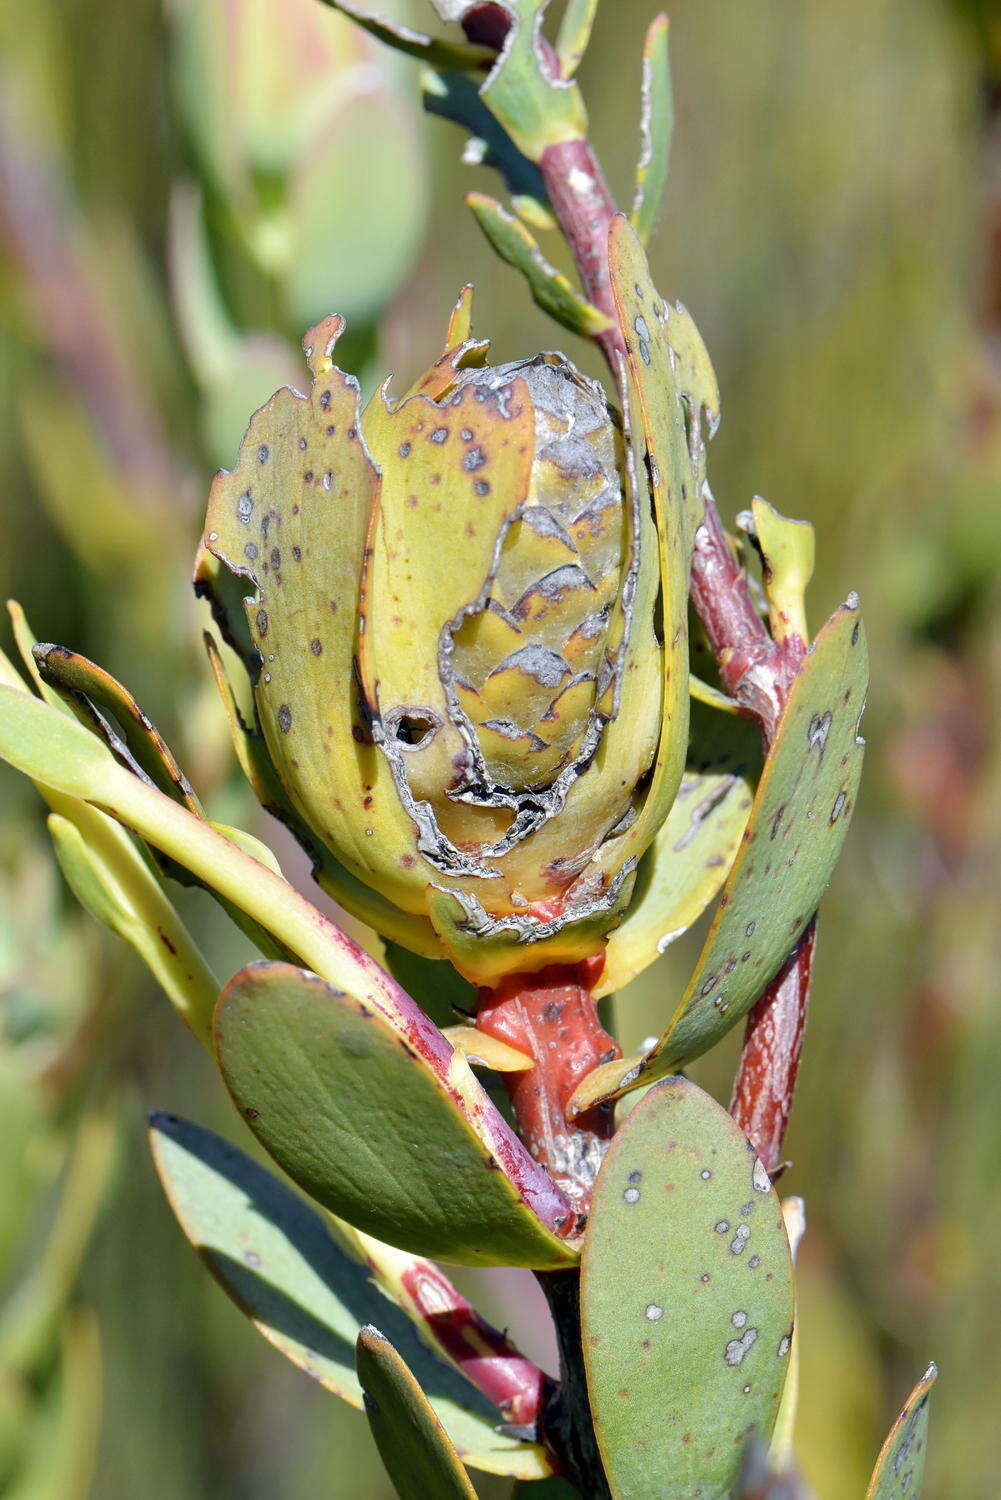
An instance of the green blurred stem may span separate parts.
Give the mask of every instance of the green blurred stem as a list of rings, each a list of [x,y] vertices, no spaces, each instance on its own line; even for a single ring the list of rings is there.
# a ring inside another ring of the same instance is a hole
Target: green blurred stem
[[[101,1202],[116,1144],[116,1131],[112,1118],[96,1111],[85,1118],[78,1128],[55,1219],[42,1256],[31,1275],[5,1309],[0,1327],[0,1369],[29,1376],[47,1354],[81,1264]]]

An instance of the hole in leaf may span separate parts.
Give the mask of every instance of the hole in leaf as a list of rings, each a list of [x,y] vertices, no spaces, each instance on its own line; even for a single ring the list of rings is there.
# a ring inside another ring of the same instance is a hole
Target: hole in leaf
[[[396,740],[402,745],[411,749],[422,747],[437,731],[440,726],[437,717],[419,709],[401,712],[395,723],[393,732]]]

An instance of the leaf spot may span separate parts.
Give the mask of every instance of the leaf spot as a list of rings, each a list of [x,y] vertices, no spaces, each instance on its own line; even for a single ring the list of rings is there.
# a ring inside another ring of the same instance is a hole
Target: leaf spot
[[[737,1255],[743,1254],[751,1233],[750,1227],[746,1224],[741,1223],[737,1227],[734,1235],[729,1247],[732,1254]]]
[[[745,1356],[758,1338],[758,1329],[754,1327],[748,1327],[739,1338],[732,1340],[727,1344],[724,1354],[725,1363],[729,1366],[735,1368],[740,1366]]]

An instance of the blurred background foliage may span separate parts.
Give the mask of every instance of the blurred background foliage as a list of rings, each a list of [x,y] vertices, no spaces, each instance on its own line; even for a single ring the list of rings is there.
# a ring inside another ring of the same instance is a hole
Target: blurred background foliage
[[[730,517],[757,492],[818,528],[814,624],[853,586],[862,593],[874,650],[866,792],[822,918],[817,980],[785,1184],[808,1199],[803,1268],[801,1462],[822,1500],[858,1500],[886,1424],[929,1356],[939,1360],[927,1500],[984,1500],[1001,1465],[1001,1148],[998,912],[1001,858],[996,704],[1001,676],[1001,21],[996,0],[785,0],[751,6],[674,0],[671,41],[678,115],[668,205],[652,257],[660,286],[695,312],[721,377],[725,418],[709,459],[717,498]],[[254,815],[232,765],[187,579],[210,474],[233,456],[247,414],[301,368],[298,338],[328,310],[348,315],[345,361],[371,390],[377,370],[410,377],[434,355],[460,284],[477,282],[477,326],[507,359],[557,341],[513,274],[492,260],[460,198],[487,174],[459,163],[455,127],[421,116],[417,72],[304,0],[38,0],[0,15],[0,491],[0,590],[19,597],[37,634],[90,654],[127,682],[164,729],[217,818],[249,825]],[[218,1293],[180,1237],[155,1184],[144,1141],[144,1110],[168,1106],[248,1143],[207,1064],[127,950],[84,919],[58,882],[32,788],[3,771],[0,831],[0,1493],[22,1500],[285,1500],[390,1497],[363,1423],[270,1351]],[[581,77],[612,186],[626,194],[637,145],[639,55],[649,0],[606,0]],[[626,1045],[659,1028],[684,980],[696,933],[618,1001]],[[476,1296],[540,1358],[552,1360],[532,1282],[514,1273],[469,1274]],[[221,971],[246,955],[194,893],[179,899]],[[698,1079],[725,1099],[737,1041],[698,1065]],[[431,12],[385,0],[384,10],[425,23]],[[273,826],[287,868],[305,868]]]

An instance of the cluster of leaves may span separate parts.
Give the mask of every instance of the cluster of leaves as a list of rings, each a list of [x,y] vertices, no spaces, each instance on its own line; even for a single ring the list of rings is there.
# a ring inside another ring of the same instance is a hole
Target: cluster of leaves
[[[534,265],[534,260],[533,263]],[[659,936],[660,936],[660,935],[659,934]]]

